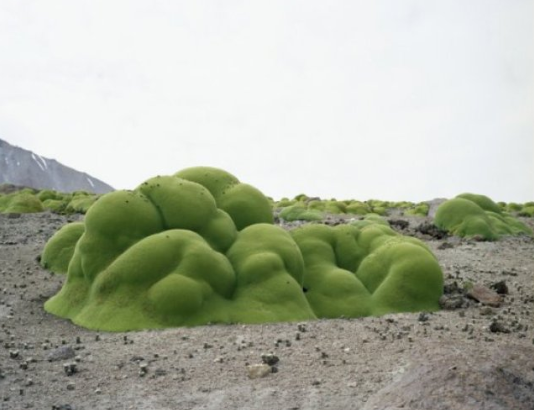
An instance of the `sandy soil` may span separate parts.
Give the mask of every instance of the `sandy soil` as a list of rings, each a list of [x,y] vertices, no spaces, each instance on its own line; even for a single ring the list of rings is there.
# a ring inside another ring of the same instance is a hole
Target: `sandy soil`
[[[423,234],[418,228],[425,218],[393,218],[407,222],[409,226],[394,225],[404,233],[420,237],[433,249],[444,271],[447,292],[443,301],[450,309],[434,313],[389,315],[378,318],[324,320],[302,323],[215,326],[123,333],[98,333],[86,330],[46,313],[42,304],[60,289],[64,277],[52,275],[41,268],[37,259],[46,241],[69,218],[45,213],[36,215],[0,216],[0,409],[347,409],[534,409],[534,327],[532,321],[534,294],[534,241],[529,238],[507,238],[494,243],[441,238]],[[468,298],[462,289],[465,284],[479,284],[488,288],[503,280],[508,290],[498,308]],[[249,378],[247,365],[262,364],[262,353],[277,356],[276,371],[261,378]]]

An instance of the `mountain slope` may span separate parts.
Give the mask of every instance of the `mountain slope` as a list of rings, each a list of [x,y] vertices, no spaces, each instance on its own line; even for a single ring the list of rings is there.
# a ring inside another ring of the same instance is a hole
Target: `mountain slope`
[[[51,189],[62,192],[70,192],[80,190],[96,193],[106,193],[114,190],[111,186],[85,173],[77,171],[60,163],[55,160],[42,157],[32,152],[12,145],[0,139],[0,184],[6,183],[40,189]]]

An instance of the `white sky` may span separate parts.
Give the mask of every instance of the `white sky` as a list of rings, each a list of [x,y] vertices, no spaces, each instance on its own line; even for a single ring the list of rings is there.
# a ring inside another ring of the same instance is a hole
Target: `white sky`
[[[205,165],[223,168],[275,198],[303,193],[324,197],[421,201],[438,197],[451,197],[466,191],[488,195],[495,200],[526,202],[534,198],[534,0],[410,0],[284,1],[223,0],[213,1],[99,0],[1,0],[0,5],[0,138],[88,173],[120,189],[130,189],[156,174],[171,174],[188,166]]]

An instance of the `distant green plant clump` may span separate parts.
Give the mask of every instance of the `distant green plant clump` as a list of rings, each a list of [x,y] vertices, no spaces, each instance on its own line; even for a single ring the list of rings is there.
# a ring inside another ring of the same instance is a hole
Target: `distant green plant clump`
[[[436,226],[454,235],[465,237],[478,237],[482,239],[491,241],[496,240],[505,235],[532,235],[532,230],[517,219],[501,210],[501,207],[486,196],[468,193],[459,195],[455,198],[444,202],[437,209],[434,222]]]
[[[443,285],[441,269],[434,256],[420,241],[396,234],[380,216],[370,216],[365,223],[333,228],[320,224],[309,225],[289,232],[273,224],[272,204],[261,192],[222,170],[196,166],[171,175],[151,178],[132,191],[117,191],[104,195],[90,207],[83,223],[65,225],[46,243],[41,260],[43,265],[55,272],[67,274],[62,290],[44,304],[46,311],[88,328],[115,331],[200,325],[211,323],[256,323],[304,320],[331,317],[354,317],[404,311],[436,310]]]
[[[426,217],[428,215],[429,209],[429,205],[426,203],[421,203],[416,205],[415,205],[405,209],[404,213],[405,215],[418,216]]]
[[[24,190],[1,196],[0,199],[0,212],[5,213],[33,213],[42,212],[44,209],[42,204],[38,197],[30,190]]]
[[[293,221],[301,220],[302,221],[320,221],[324,219],[324,213],[318,210],[310,209],[303,204],[299,203],[294,205],[289,206],[282,209],[279,215],[280,218],[288,222]]]
[[[91,205],[98,200],[100,195],[89,193],[84,191],[80,191],[72,193],[63,193],[47,189],[38,191],[38,190],[25,188],[5,195],[0,194],[0,213],[37,213],[45,211],[49,211],[60,214],[69,214],[78,213],[85,214]]]

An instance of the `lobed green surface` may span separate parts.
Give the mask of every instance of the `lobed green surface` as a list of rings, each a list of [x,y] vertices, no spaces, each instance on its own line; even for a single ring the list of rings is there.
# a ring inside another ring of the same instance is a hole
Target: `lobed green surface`
[[[483,195],[469,194],[462,194],[454,198],[444,202],[437,209],[435,217],[434,224],[440,228],[447,231],[452,234],[463,237],[479,237],[483,239],[491,241],[496,240],[505,235],[533,235],[532,230],[516,218],[502,211],[500,207],[488,197]]]
[[[46,311],[88,328],[115,331],[200,325],[211,323],[259,323],[337,317],[354,317],[404,311],[436,310],[443,285],[441,269],[435,258],[422,242],[396,234],[381,217],[372,214],[353,225],[330,227],[323,225],[308,225],[290,232],[274,225],[270,201],[257,189],[241,182],[231,174],[215,168],[199,167],[183,170],[174,175],[151,178],[132,191],[117,191],[104,195],[88,209],[84,223],[63,226],[48,242],[43,252],[42,264],[54,272],[67,273],[63,288],[45,304]]]

